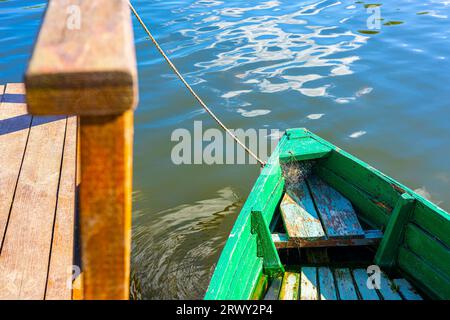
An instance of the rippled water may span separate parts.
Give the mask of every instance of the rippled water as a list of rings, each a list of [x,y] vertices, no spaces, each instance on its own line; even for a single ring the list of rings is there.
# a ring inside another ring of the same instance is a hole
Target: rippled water
[[[450,81],[450,30],[449,25],[450,1],[379,1],[381,30],[368,30],[367,19],[371,16],[366,7],[375,7],[373,2],[323,0],[287,1],[144,1],[133,2],[164,48],[187,79],[228,126],[236,128],[273,128],[306,127],[364,160],[435,201],[446,210],[450,210],[450,92],[447,88]],[[140,82],[140,102],[136,119],[133,238],[133,268],[144,298],[202,298],[211,273],[236,216],[259,171],[256,165],[205,165],[175,166],[170,159],[172,131],[177,128],[192,129],[194,120],[202,120],[204,129],[215,125],[189,95],[163,62],[135,21],[135,33]],[[45,6],[45,1],[0,1],[0,82],[21,81]]]

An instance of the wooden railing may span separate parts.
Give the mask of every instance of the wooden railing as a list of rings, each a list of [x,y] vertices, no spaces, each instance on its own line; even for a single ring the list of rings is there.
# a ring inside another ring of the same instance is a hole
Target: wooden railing
[[[127,0],[50,0],[25,79],[29,112],[35,115],[78,115],[80,119],[80,160],[81,180],[79,194],[79,210],[82,248],[83,298],[88,299],[129,299],[131,216],[133,121],[133,110],[137,103],[137,71],[131,18]]]

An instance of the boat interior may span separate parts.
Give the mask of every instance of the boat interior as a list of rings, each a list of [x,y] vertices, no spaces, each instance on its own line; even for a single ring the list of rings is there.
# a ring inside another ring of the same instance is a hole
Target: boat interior
[[[444,211],[406,187],[358,159],[304,129],[294,129],[287,133],[285,139],[280,145],[279,163],[283,185],[283,191],[271,195],[278,202],[271,217],[267,221],[273,243],[276,248],[284,274],[268,278],[266,291],[259,298],[274,299],[295,299],[390,300],[439,298],[448,294],[449,255],[448,234],[444,229],[450,219]]]

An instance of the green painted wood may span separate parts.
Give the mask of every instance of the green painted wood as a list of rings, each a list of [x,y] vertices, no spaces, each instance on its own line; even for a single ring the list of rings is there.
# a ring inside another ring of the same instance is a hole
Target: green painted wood
[[[298,300],[299,295],[300,275],[299,273],[287,272],[285,272],[283,279],[281,288],[279,296],[279,300]]]
[[[448,247],[450,247],[450,215],[446,212],[440,208],[424,199],[421,199],[417,204],[411,218],[415,223],[438,239]]]
[[[348,268],[337,268],[339,269],[335,269],[335,274],[336,284],[338,289],[340,300],[358,300],[358,297],[355,289],[350,271]]]
[[[450,278],[450,249],[437,240],[426,233],[418,227],[412,224],[408,224],[405,233],[405,243],[409,250],[410,250],[433,267],[435,269]]]
[[[402,300],[397,288],[393,282],[388,277],[383,271],[380,275],[380,285],[379,292],[384,300]]]
[[[264,298],[264,300],[278,300],[279,295],[283,278],[281,276],[273,279],[272,280],[270,285]]]
[[[321,158],[326,156],[331,152],[331,148],[323,144],[312,138],[305,138],[301,140],[301,144],[297,139],[287,141],[285,146],[280,153],[280,162],[283,163],[294,161],[299,161],[316,159]]]
[[[280,205],[280,208],[285,228],[290,239],[295,240],[301,239],[314,240],[325,239],[326,237],[312,199],[309,190],[305,181],[301,181],[297,186],[287,190]]]
[[[251,296],[251,300],[260,300],[264,298],[268,287],[269,277],[265,275],[261,272],[261,276],[260,274],[259,279],[257,282],[257,284]]]
[[[244,290],[243,290],[241,295],[231,298],[234,299],[245,300],[249,300],[258,283],[261,274],[263,274],[263,265],[262,260],[263,259],[259,258],[254,260],[254,264],[253,265],[250,269],[248,273],[248,279],[245,283]]]
[[[368,275],[366,270],[364,269],[358,268],[352,270],[354,280],[359,293],[362,300],[380,300],[375,288],[372,289],[367,286]]]
[[[337,191],[331,187],[318,177],[315,175],[311,175],[307,180],[315,203],[324,228],[328,238],[351,238],[353,237],[360,238],[364,237],[364,233],[353,208],[350,202]]]
[[[247,242],[251,234],[251,208],[255,205],[259,194],[265,192],[272,192],[275,185],[278,185],[281,175],[281,170],[278,160],[279,152],[287,138],[284,136],[280,141],[254,185],[235,223],[228,239],[224,247],[212,277],[207,291],[205,295],[205,299],[224,299],[227,291],[233,279],[234,274],[242,262],[242,258],[247,259],[255,259],[258,257],[243,257],[242,253]]]
[[[314,171],[318,176],[332,187],[341,193],[342,195],[351,200],[353,206],[358,210],[359,216],[363,221],[375,229],[384,229],[389,217],[388,212],[385,208],[376,204],[376,201],[371,198],[370,195],[359,189],[340,177],[330,170],[320,166],[317,166]]]
[[[317,267],[301,267],[300,284],[300,300],[318,300],[319,296],[318,295],[317,271]]]
[[[437,271],[429,264],[403,246],[399,250],[398,262],[400,269],[404,271],[414,282],[415,285],[433,298],[449,300],[450,298],[450,279],[446,276]]]
[[[326,159],[321,160],[321,165],[334,172],[346,180],[367,193],[389,208],[393,208],[399,195],[404,192],[402,186],[395,181],[361,160],[340,149],[335,147],[335,151],[330,153]]]
[[[262,213],[264,220],[267,225],[270,225],[275,212],[279,204],[284,191],[285,181],[280,177],[277,184],[272,185],[273,188],[270,193],[265,194],[261,193],[258,197],[256,202],[252,210],[255,211],[259,211]]]
[[[318,276],[320,296],[320,300],[337,300],[337,295],[336,286],[335,286],[333,273],[329,267],[319,267],[318,270]]]
[[[404,229],[409,220],[414,207],[415,199],[408,194],[404,193],[398,200],[396,205],[392,213],[384,234],[384,236],[379,246],[374,260],[376,264],[383,268],[389,269],[394,267],[398,251],[398,248],[403,239]]]
[[[394,279],[393,281],[398,290],[402,296],[405,300],[423,300],[419,293],[415,290],[413,286],[405,279]]]
[[[257,254],[257,236],[253,235],[250,239],[246,245],[243,253],[241,259],[242,262],[236,270],[232,277],[232,281],[224,294],[224,298],[230,299],[233,297],[237,297],[241,296],[245,288],[246,283],[250,274],[249,269],[250,271],[256,260],[260,259]]]
[[[270,277],[274,277],[279,275],[284,272],[284,268],[280,260],[278,253],[274,244],[271,237],[271,233],[264,219],[261,211],[252,211],[252,227],[253,233],[257,234],[258,256],[261,257],[263,260],[264,273]]]

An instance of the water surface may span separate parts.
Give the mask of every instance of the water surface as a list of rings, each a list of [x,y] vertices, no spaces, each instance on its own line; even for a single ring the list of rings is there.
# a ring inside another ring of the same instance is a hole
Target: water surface
[[[135,5],[164,48],[187,79],[228,126],[235,128],[275,128],[306,127],[428,197],[445,209],[450,211],[450,91],[447,87],[450,82],[450,1],[380,1],[374,2],[325,0],[293,1],[283,0],[255,1],[175,0],[135,1]],[[140,83],[140,103],[136,115],[133,232],[133,268],[144,298],[202,298],[212,271],[235,219],[259,171],[257,165],[203,165],[175,166],[171,161],[171,132],[178,128],[192,129],[194,120],[202,120],[204,128],[214,128],[214,123],[195,102],[165,64],[135,20],[135,34]],[[0,83],[21,81],[45,7],[45,1],[0,1]],[[380,30],[369,30],[367,7],[380,7]]]

